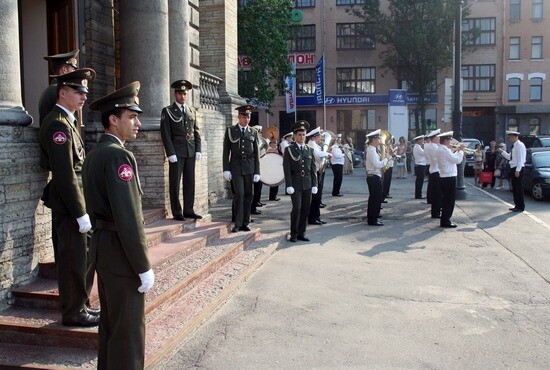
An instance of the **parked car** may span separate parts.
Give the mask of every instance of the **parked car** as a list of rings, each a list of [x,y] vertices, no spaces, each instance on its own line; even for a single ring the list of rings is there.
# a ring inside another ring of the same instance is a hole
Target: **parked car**
[[[464,169],[464,174],[467,175],[473,175],[474,173],[473,167],[474,163],[473,154],[473,150],[475,150],[476,145],[478,144],[482,145],[482,142],[480,140],[471,138],[466,138],[462,140],[462,142],[465,146],[465,148],[470,149],[472,150],[472,152],[466,152],[466,163]]]
[[[360,167],[363,161],[364,152],[356,149],[354,149],[353,158],[353,167]]]
[[[544,148],[532,148],[527,150],[526,161],[524,169],[523,182],[523,186],[525,190],[530,192],[534,199],[538,200],[549,199],[550,197],[550,147]]]
[[[548,147],[550,147],[550,136],[546,135],[520,135],[519,138],[521,142],[523,142],[526,147],[527,148]]]

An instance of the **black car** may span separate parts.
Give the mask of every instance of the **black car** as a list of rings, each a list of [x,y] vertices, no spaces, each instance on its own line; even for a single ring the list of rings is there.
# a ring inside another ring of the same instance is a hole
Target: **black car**
[[[364,152],[360,151],[361,150],[354,149],[353,158],[353,167],[357,167],[361,165],[363,161]]]
[[[527,150],[526,161],[524,169],[523,184],[524,189],[530,192],[534,199],[538,200],[549,199],[550,195],[550,148],[532,148]]]
[[[549,147],[550,147],[550,136],[544,135],[520,135],[519,138],[521,142],[523,142],[527,149],[528,148]]]

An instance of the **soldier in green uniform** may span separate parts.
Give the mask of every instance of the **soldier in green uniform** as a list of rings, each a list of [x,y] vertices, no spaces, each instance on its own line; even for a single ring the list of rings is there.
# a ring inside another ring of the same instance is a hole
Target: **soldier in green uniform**
[[[44,57],[49,63],[50,71],[52,75],[63,75],[75,71],[78,67],[77,58],[79,53],[79,49],[63,54],[58,54]],[[39,100],[39,125],[41,125],[44,119],[53,108],[55,106],[57,99],[57,81],[55,78],[51,83],[42,93]]]
[[[305,144],[306,133],[309,129],[309,122],[301,120],[295,123],[291,127],[294,137],[295,142],[286,148],[283,157],[283,166],[287,193],[291,195],[292,207],[291,216],[290,235],[289,242],[296,242],[297,240],[306,241],[310,240],[305,236],[311,200],[311,195],[317,193],[317,178],[315,162],[313,150],[309,146]]]
[[[227,128],[224,138],[223,151],[223,173],[224,177],[227,181],[231,181],[234,190],[233,205],[235,212],[235,222],[232,232],[243,231],[250,231],[248,224],[250,220],[251,205],[253,194],[253,182],[258,182],[260,179],[260,168],[257,132],[248,126],[251,115],[251,110],[255,108],[249,104],[235,108],[239,111],[237,124]]]
[[[87,213],[80,182],[80,174],[85,155],[83,141],[75,125],[76,120],[74,113],[84,105],[88,91],[88,82],[95,78],[95,70],[84,68],[57,77],[57,103],[45,119],[39,130],[39,137],[41,156],[41,166],[51,172],[51,180],[45,188],[42,198],[44,205],[52,210],[53,232],[58,240],[54,245],[54,252],[57,269],[59,291],[62,313],[62,324],[69,326],[94,326],[98,324],[98,311],[88,310],[85,305],[89,290],[92,279],[88,278],[93,272],[88,262],[87,253],[87,232],[91,229],[90,219]]]
[[[145,336],[145,302],[144,293],[150,290],[154,283],[154,274],[148,259],[141,202],[142,193],[136,160],[132,152],[124,147],[126,140],[135,140],[141,124],[137,115],[143,111],[139,107],[138,95],[140,83],[134,82],[91,103],[89,109],[101,111],[101,118],[105,131],[96,147],[92,150],[86,159],[83,169],[84,192],[94,229],[90,251],[90,258],[96,263],[99,296],[102,309],[99,327],[99,342],[98,369],[144,369]]]
[[[175,100],[173,104],[163,108],[161,115],[161,136],[169,163],[169,186],[171,209],[174,219],[183,221],[185,217],[197,219],[203,218],[194,212],[195,180],[195,161],[202,159],[201,148],[201,141],[195,109],[186,104],[188,91],[192,89],[192,84],[186,80],[177,80],[170,85],[174,90]],[[182,178],[183,174],[183,212],[179,197],[179,191]]]

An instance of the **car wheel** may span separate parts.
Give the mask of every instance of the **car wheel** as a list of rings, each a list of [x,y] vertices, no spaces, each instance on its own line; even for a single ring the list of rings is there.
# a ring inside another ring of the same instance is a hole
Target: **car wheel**
[[[537,200],[542,200],[544,196],[543,191],[543,190],[540,183],[535,183],[532,188],[531,191],[532,196]]]

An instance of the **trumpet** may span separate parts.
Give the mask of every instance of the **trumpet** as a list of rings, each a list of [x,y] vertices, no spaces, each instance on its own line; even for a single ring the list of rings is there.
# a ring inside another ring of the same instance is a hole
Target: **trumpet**
[[[450,148],[454,151],[457,151],[462,145],[464,153],[472,154],[476,153],[474,149],[467,148],[464,143],[459,142],[455,139],[452,139],[450,144]]]

